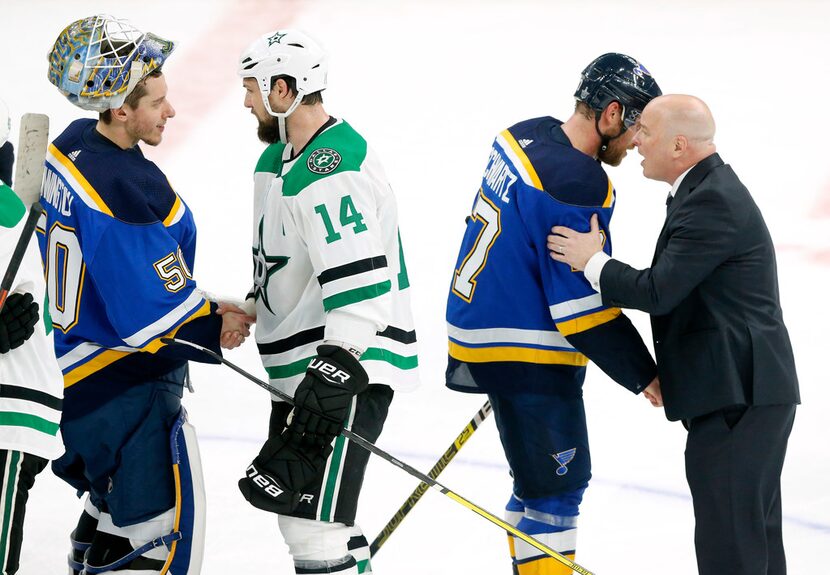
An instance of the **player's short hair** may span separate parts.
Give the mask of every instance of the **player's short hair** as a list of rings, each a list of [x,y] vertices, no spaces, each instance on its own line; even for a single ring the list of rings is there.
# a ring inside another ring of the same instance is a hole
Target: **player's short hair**
[[[140,99],[147,94],[146,82],[148,78],[156,78],[162,75],[162,69],[159,68],[152,71],[140,81],[124,101],[124,105],[128,106],[133,110],[137,108]],[[109,125],[112,121],[112,115],[111,110],[107,110],[99,114],[99,119],[105,124]]]
[[[595,112],[589,105],[584,102],[580,101],[576,101],[574,111],[576,113],[578,113],[587,119],[591,120],[595,118]]]

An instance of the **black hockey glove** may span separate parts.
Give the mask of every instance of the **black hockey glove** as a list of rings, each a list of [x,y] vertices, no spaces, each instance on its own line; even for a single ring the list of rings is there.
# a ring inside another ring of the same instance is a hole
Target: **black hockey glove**
[[[343,431],[353,397],[368,388],[368,375],[359,362],[349,351],[338,346],[322,345],[317,348],[318,355],[310,362],[304,378],[294,395],[294,412],[288,429],[296,434],[301,446],[321,448],[329,443]]]
[[[37,323],[39,318],[38,311],[40,306],[33,301],[31,293],[15,293],[9,295],[0,314],[0,353],[6,353],[21,346],[34,332],[34,327]]]
[[[267,440],[259,454],[247,468],[245,477],[239,480],[238,487],[247,501],[257,508],[279,514],[286,514],[291,512],[297,507],[302,490],[315,481],[323,471],[328,456],[331,452],[330,446],[314,450],[306,450],[299,447],[296,440],[288,441],[286,437],[291,431],[286,431]]]

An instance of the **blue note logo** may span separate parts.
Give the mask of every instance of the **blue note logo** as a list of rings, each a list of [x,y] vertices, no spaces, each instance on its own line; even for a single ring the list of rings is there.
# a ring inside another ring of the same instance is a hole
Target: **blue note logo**
[[[571,448],[571,449],[551,455],[555,461],[559,464],[559,468],[556,471],[556,475],[561,476],[567,474],[568,470],[567,465],[575,458],[576,448]]]

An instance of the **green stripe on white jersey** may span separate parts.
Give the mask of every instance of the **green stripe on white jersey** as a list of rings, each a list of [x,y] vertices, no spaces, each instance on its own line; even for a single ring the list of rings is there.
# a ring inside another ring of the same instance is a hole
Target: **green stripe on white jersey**
[[[319,133],[297,157],[292,157],[291,145],[273,144],[261,155],[255,175],[254,224],[252,243],[257,320],[256,336],[264,364],[273,382],[289,394],[294,392],[324,336],[335,340],[353,343],[339,324],[341,338],[332,337],[332,323],[327,321],[329,312],[341,310],[363,322],[374,323],[382,333],[374,337],[361,360],[373,383],[382,383],[401,390],[417,385],[417,346],[408,294],[409,282],[400,241],[396,201],[380,163],[363,138],[344,121],[337,121]],[[405,337],[392,337],[388,334],[409,334]]]

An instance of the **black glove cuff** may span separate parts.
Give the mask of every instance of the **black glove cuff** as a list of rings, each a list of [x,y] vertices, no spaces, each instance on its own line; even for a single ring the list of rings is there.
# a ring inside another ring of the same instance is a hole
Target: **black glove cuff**
[[[318,356],[313,359],[309,365],[308,372],[314,372],[315,376],[333,385],[350,389],[354,395],[363,392],[368,386],[368,375],[356,357],[347,350],[339,346],[327,345],[321,345],[317,347]]]

